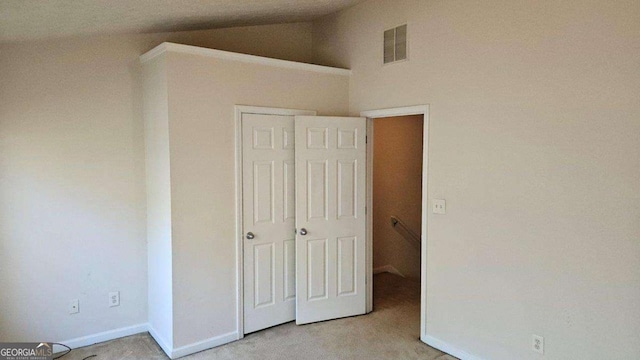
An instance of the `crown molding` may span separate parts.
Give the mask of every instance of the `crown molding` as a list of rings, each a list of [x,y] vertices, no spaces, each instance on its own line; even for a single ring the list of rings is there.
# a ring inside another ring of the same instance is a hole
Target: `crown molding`
[[[166,52],[173,52],[197,55],[239,62],[291,69],[320,73],[330,74],[344,76],[351,76],[352,70],[311,64],[252,55],[231,52],[188,45],[179,44],[167,42],[163,42],[151,50],[140,56],[140,62],[144,63]]]

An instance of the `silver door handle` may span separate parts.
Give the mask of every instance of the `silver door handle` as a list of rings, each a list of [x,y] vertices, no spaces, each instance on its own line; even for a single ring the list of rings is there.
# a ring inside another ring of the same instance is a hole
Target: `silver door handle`
[[[246,236],[247,239],[250,240],[254,239],[255,237],[255,236],[252,232],[248,232]]]
[[[300,235],[303,235],[301,236],[307,235],[307,230],[305,228],[301,228],[303,229],[300,229]]]

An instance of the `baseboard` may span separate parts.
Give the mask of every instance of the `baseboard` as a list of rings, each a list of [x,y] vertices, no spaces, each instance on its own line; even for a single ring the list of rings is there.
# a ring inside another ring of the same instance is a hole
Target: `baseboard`
[[[235,341],[239,339],[238,334],[236,331],[207,339],[188,345],[173,349],[173,347],[167,343],[150,324],[145,323],[121,328],[86,336],[59,342],[68,346],[72,349],[75,349],[128,336],[146,332],[148,331],[161,348],[171,359],[175,359],[222,345]]]
[[[140,324],[111,330],[90,335],[58,342],[68,346],[72,349],[83,347],[107,341],[148,331],[148,324],[144,323],[145,324]]]
[[[232,342],[238,340],[238,333],[235,331],[207,339],[191,344],[173,349],[170,355],[168,354],[171,359],[175,359],[212,348]]]
[[[449,354],[462,360],[484,360],[477,356],[468,353],[455,347],[448,343],[441,340],[428,335],[421,337],[421,340],[428,345],[439,350]]]
[[[149,324],[148,327],[148,332],[164,352],[170,357],[173,351],[173,349],[171,345],[162,337],[159,334],[151,324]]]
[[[389,273],[397,275],[403,277],[405,277],[398,269],[391,265],[383,265],[385,266],[378,267],[373,269],[373,274],[377,274],[386,272]]]

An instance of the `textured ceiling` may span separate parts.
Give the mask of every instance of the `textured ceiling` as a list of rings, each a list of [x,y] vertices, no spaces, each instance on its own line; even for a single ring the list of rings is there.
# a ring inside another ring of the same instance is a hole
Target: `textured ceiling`
[[[309,21],[354,5],[363,0],[0,0],[0,42],[9,42],[46,39],[73,36],[120,33],[139,33],[192,30],[237,26],[292,22]]]

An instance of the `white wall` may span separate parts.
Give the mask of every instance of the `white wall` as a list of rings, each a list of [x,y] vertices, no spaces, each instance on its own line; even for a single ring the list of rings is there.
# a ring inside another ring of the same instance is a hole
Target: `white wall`
[[[168,87],[166,69],[166,62],[163,56],[148,62],[143,68],[143,113],[144,120],[146,180],[147,242],[148,304],[148,322],[151,331],[163,347],[173,347],[173,291],[171,209],[170,151],[169,128]]]
[[[186,346],[201,341],[236,332],[236,289],[235,154],[235,105],[247,105],[315,110],[321,115],[341,115],[348,112],[348,77],[244,63],[176,52],[166,53],[169,100],[173,246],[174,334],[174,347]]]
[[[545,336],[545,359],[640,359],[640,169],[640,100],[640,1],[501,1],[370,0],[314,24],[314,46],[320,63],[351,68],[350,111],[354,115],[363,110],[429,103],[430,109],[429,198],[447,199],[447,216],[428,214],[427,333],[432,337],[485,359],[537,359],[541,357],[530,350],[532,333]],[[410,61],[381,67],[381,44],[383,30],[409,22]]]
[[[63,341],[103,331],[147,322],[144,172],[144,156],[141,119],[136,101],[137,76],[133,66],[138,49],[132,42],[105,40],[81,40],[69,42],[12,45],[0,47],[0,196],[0,288],[0,338],[4,341]],[[108,291],[121,291],[121,307],[108,308]],[[80,314],[68,315],[68,305],[73,298],[80,300]]]
[[[405,277],[416,279],[420,278],[420,251],[395,230],[390,221],[391,216],[395,216],[408,226],[416,235],[420,236],[421,230],[422,204],[423,115],[374,119],[373,194],[373,267],[377,268],[390,265],[399,271]]]
[[[4,341],[63,341],[104,331],[147,322],[147,248],[145,238],[145,156],[142,113],[142,80],[138,56],[165,40],[300,61],[311,59],[311,24],[287,24],[193,32],[110,36],[0,45],[0,289],[0,338]],[[121,291],[121,306],[112,308],[107,307],[108,291]],[[80,300],[80,314],[68,315],[68,302],[75,297]]]

